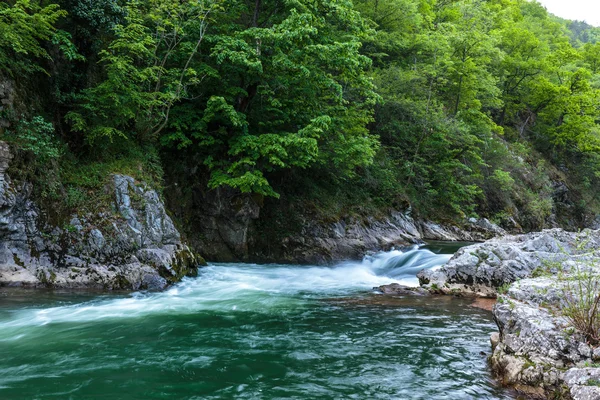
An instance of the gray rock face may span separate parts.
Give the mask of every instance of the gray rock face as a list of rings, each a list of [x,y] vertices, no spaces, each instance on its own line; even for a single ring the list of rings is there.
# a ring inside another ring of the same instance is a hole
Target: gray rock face
[[[455,255],[445,266],[436,271],[422,271],[418,276],[423,286],[438,288],[449,294],[456,293],[471,295],[494,297],[498,287],[514,282],[519,279],[530,277],[535,270],[551,269],[568,259],[577,259],[576,252],[587,249],[600,249],[600,231],[586,230],[580,233],[574,233],[566,232],[560,229],[553,229],[524,235],[509,235],[490,240],[484,243],[462,248]],[[582,245],[584,249],[576,249]]]
[[[427,296],[431,294],[429,291],[422,288],[405,286],[397,283],[392,283],[392,284],[375,287],[373,289],[384,295],[401,296]]]
[[[523,392],[543,398],[600,399],[600,368],[585,368],[594,364],[594,349],[586,340],[584,336],[573,328],[560,312],[563,300],[563,282],[551,277],[522,280],[512,285],[506,295],[501,296],[493,311],[500,333],[499,341],[494,347],[490,361],[493,368],[506,384],[513,385]]]
[[[112,183],[107,189],[114,199],[114,211],[97,215],[74,215],[64,227],[53,227],[45,224],[40,210],[30,198],[31,187],[26,184],[19,188],[15,187],[6,173],[11,158],[9,146],[0,141],[0,285],[9,286],[120,289],[161,289],[187,275],[195,273],[198,265],[204,261],[197,258],[181,240],[180,236],[156,192],[137,183],[130,177],[114,174]]]
[[[493,351],[490,361],[493,369],[505,384],[511,385],[531,398],[542,399],[552,398],[585,400],[600,399],[600,368],[594,368],[600,360],[600,347],[591,346],[583,333],[578,331],[562,312],[570,299],[574,302],[594,287],[595,275],[600,282],[600,265],[597,261],[600,253],[600,231],[585,230],[579,233],[569,233],[557,228],[540,232],[516,236],[506,236],[463,248],[444,266],[436,271],[420,271],[419,276],[421,284],[431,291],[452,294],[499,297],[492,313],[500,331],[492,335],[491,340]],[[590,285],[578,292],[578,280],[582,273],[588,273]],[[498,295],[498,289],[501,285],[503,294]]]
[[[572,368],[565,373],[563,378],[569,388],[571,396],[574,400],[596,400],[600,399],[600,368]]]
[[[179,213],[183,216],[195,215],[195,220],[189,225],[194,231],[189,233],[193,238],[194,247],[209,259],[217,261],[248,261],[249,249],[248,245],[251,223],[259,217],[260,207],[256,200],[252,195],[240,193],[230,188],[224,187],[208,191],[197,189],[193,191],[192,208]]]
[[[0,112],[14,109],[15,91],[14,82],[10,80],[3,78],[0,74]],[[9,121],[0,117],[0,129],[9,127]]]
[[[326,263],[348,259],[359,259],[369,252],[379,250],[388,250],[396,246],[404,246],[421,242],[425,240],[456,241],[481,241],[505,232],[500,228],[487,221],[479,220],[467,221],[462,229],[455,226],[445,226],[428,221],[416,221],[408,213],[392,212],[388,217],[378,219],[374,218],[362,219],[349,218],[329,223],[317,222],[313,220],[304,221],[299,234],[288,235],[283,239],[281,244],[273,244],[258,246],[264,250],[253,254],[257,260],[275,260],[279,262],[302,263]],[[265,247],[273,253],[264,252]]]

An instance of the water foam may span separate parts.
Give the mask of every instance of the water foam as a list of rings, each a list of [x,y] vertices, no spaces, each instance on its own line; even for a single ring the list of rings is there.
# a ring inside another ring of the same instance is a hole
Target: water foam
[[[425,268],[436,268],[447,262],[451,255],[440,255],[415,247],[404,252],[397,250],[372,255],[359,262],[345,262],[331,267],[317,266],[237,264],[213,264],[203,268],[197,278],[186,278],[182,282],[163,292],[155,293],[135,293],[126,298],[96,300],[73,305],[40,309],[24,309],[13,314],[9,320],[2,323],[0,329],[17,328],[25,326],[75,322],[80,323],[107,319],[136,318],[156,314],[191,314],[204,310],[233,310],[238,311],[271,312],[291,307],[302,306],[302,302],[315,298],[346,296],[378,286],[395,282],[411,286],[417,286],[416,273]]]

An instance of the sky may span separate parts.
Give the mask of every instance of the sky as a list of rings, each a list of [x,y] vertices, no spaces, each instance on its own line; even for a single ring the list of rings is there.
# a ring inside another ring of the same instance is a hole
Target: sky
[[[545,6],[548,10],[550,12],[560,17],[572,20],[583,20],[592,25],[600,27],[600,0],[538,0],[538,2]]]

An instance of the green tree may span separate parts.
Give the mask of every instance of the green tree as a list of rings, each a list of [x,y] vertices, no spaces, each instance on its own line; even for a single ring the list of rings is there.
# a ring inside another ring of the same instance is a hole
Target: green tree
[[[18,0],[14,2],[0,2],[0,72],[4,72],[13,77],[34,72],[45,71],[40,62],[44,59],[48,59],[51,57],[41,43],[52,39],[55,32],[55,23],[66,14],[56,3],[43,6],[40,0]]]
[[[227,185],[243,191],[276,196],[265,175],[284,169],[321,166],[343,177],[351,175],[356,167],[371,162],[377,147],[377,140],[365,129],[372,117],[372,108],[377,98],[366,72],[371,60],[359,54],[362,39],[370,32],[349,1],[326,0],[310,1],[289,0],[276,4],[235,0],[202,0],[190,2],[146,0],[129,3],[126,24],[115,26],[116,38],[100,56],[105,66],[106,79],[84,92],[79,109],[68,116],[75,129],[84,132],[89,140],[127,138],[153,143],[157,140],[165,146],[191,149],[211,172],[210,187]]]
[[[190,88],[199,84],[210,72],[194,63],[203,40],[212,13],[218,9],[218,1],[202,0],[183,2],[176,0],[166,1],[146,0],[130,2],[127,7],[126,25],[115,25],[115,39],[100,54],[100,62],[104,65],[106,79],[96,86],[83,92],[79,109],[68,114],[67,118],[72,124],[74,130],[85,132],[89,141],[105,138],[112,140],[116,137],[134,138],[140,142],[154,142],[167,124],[172,105],[190,95]]]

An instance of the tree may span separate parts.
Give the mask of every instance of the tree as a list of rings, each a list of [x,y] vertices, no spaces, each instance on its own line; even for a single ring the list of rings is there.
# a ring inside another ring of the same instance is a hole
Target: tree
[[[218,10],[218,2],[211,0],[198,0],[183,2],[176,0],[141,0],[130,2],[127,7],[126,24],[115,26],[115,39],[100,54],[100,61],[104,66],[106,77],[100,84],[83,92],[79,109],[68,114],[67,118],[72,124],[74,130],[85,132],[89,141],[105,138],[112,140],[116,137],[133,138],[143,143],[155,141],[168,122],[171,109],[175,103],[190,96],[191,87],[199,85],[210,71],[195,63],[212,13]]]
[[[50,59],[49,55],[42,43],[51,39],[55,31],[55,23],[66,14],[57,4],[50,4],[44,7],[39,0],[18,0],[12,4],[8,2],[0,2],[0,72],[4,72],[13,77],[34,72],[44,72],[43,67],[39,65],[42,59]]]
[[[356,167],[370,163],[377,147],[377,140],[367,131],[376,97],[366,72],[371,60],[359,54],[362,39],[370,32],[350,1],[328,0],[310,1],[294,0],[272,3],[259,1],[225,0],[170,1],[144,0],[129,3],[126,24],[115,27],[116,37],[101,54],[107,77],[99,84],[85,91],[79,109],[67,115],[75,130],[84,131],[89,140],[127,138],[181,148],[193,147],[211,172],[210,187],[226,185],[248,192],[276,196],[265,175],[284,169],[324,166],[342,177],[351,175]]]

